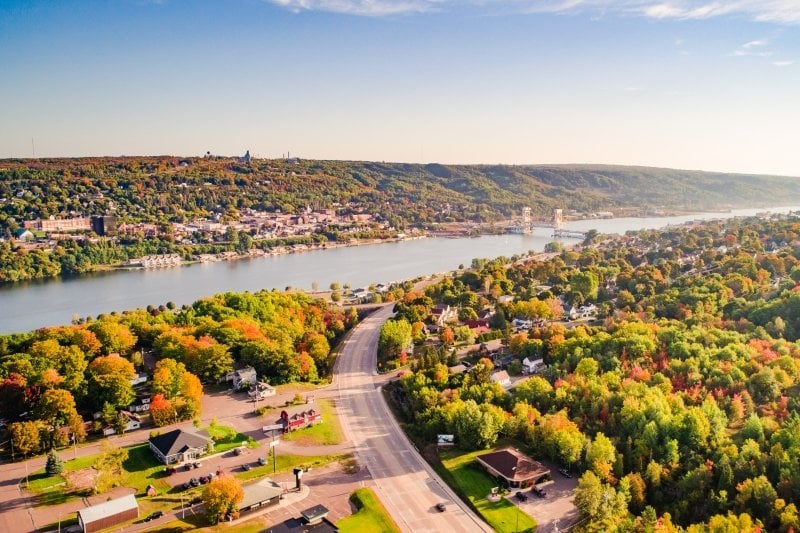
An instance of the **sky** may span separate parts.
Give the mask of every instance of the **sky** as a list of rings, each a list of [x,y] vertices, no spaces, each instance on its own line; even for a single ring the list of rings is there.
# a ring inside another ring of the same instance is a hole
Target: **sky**
[[[303,158],[410,162],[536,164],[574,163],[643,165],[716,171],[800,175],[800,0],[101,0],[0,0],[0,158],[76,156],[243,154],[246,150],[258,157],[298,156]]]

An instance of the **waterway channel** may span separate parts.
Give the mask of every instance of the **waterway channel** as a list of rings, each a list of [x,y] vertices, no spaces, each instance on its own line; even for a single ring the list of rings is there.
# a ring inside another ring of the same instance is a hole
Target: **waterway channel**
[[[552,241],[552,230],[540,228],[531,235],[496,235],[473,238],[431,238],[231,261],[195,264],[180,268],[99,273],[75,278],[20,283],[0,287],[0,333],[22,332],[50,325],[67,324],[75,317],[95,316],[101,313],[164,304],[171,300],[178,306],[218,292],[295,288],[309,290],[314,283],[325,289],[332,282],[349,283],[354,287],[406,279],[432,273],[453,270],[461,264],[469,265],[474,258],[490,258],[543,250],[546,243]],[[595,229],[602,233],[623,233],[630,230],[658,228],[694,220],[750,216],[766,211],[777,213],[800,210],[795,207],[740,209],[725,213],[705,213],[673,217],[599,219],[568,222],[565,228],[580,231]]]

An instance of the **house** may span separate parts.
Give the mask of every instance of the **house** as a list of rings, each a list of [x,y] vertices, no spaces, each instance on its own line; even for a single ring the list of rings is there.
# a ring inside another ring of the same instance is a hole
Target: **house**
[[[503,449],[477,456],[476,460],[491,476],[503,478],[510,488],[522,488],[533,485],[546,476],[550,475],[550,470],[540,463],[531,459],[511,446]]]
[[[507,386],[511,384],[510,377],[506,370],[502,370],[491,375],[491,382],[500,384],[502,386]]]
[[[455,315],[455,310],[448,305],[444,304],[440,304],[433,307],[430,312],[433,322],[440,327],[452,319]]]
[[[516,318],[512,321],[512,325],[518,330],[530,330],[534,324],[532,320],[522,319]]]
[[[232,382],[233,389],[237,391],[250,386],[254,386],[258,382],[256,370],[252,367],[248,367],[229,372],[226,377],[226,381]]]
[[[299,408],[291,409],[282,411],[280,415],[280,419],[275,423],[283,425],[283,432],[286,433],[322,422],[322,414],[317,410],[312,408],[306,409],[303,405]]]
[[[164,434],[155,436],[149,439],[149,444],[150,448],[160,461],[166,464],[176,463],[194,460],[198,457],[203,455],[208,451],[209,445],[213,450],[213,441],[211,438],[189,431],[181,429],[177,429]]]
[[[509,303],[513,302],[515,297],[512,295],[500,295],[497,300],[499,304],[502,304]]]
[[[151,394],[148,392],[138,392],[134,403],[128,406],[127,410],[134,413],[145,412],[149,411],[150,409]]]
[[[532,360],[527,357],[522,361],[522,370],[524,374],[534,374],[540,371],[545,365],[543,359],[534,359]]]
[[[565,311],[565,313],[570,320],[574,320],[588,318],[593,318],[596,316],[598,309],[594,304],[589,303],[578,307],[572,307]]]
[[[283,490],[280,485],[269,478],[265,478],[257,482],[243,486],[244,497],[238,506],[240,512],[245,512],[255,510],[264,507],[275,505],[280,501]]]
[[[125,432],[141,428],[141,417],[133,413],[123,410],[119,412],[124,415],[127,419],[127,423],[125,428]],[[103,428],[102,432],[104,436],[112,435],[116,433],[116,429],[110,425]]]
[[[459,374],[464,373],[467,369],[467,367],[462,364],[460,364],[453,366],[449,367],[449,373],[454,374]]]
[[[31,242],[35,240],[35,236],[33,232],[25,228],[21,228],[14,232],[15,239],[25,242]]]
[[[277,391],[274,387],[265,382],[258,382],[255,386],[248,391],[248,396],[256,400],[260,400],[271,396],[275,396]]]
[[[130,494],[95,505],[78,510],[77,513],[78,524],[84,533],[91,533],[115,526],[133,519],[139,518],[139,508],[134,494]]]

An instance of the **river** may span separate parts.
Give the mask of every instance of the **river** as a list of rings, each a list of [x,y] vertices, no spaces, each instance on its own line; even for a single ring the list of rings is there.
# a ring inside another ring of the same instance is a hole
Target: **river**
[[[529,235],[496,235],[473,238],[432,238],[307,252],[276,256],[198,264],[173,269],[106,272],[74,278],[19,283],[0,287],[0,333],[23,332],[50,325],[68,324],[75,317],[95,316],[101,313],[164,304],[171,301],[179,305],[192,302],[203,296],[229,291],[254,291],[273,288],[283,290],[288,286],[309,290],[314,282],[321,288],[327,288],[331,282],[349,283],[354,287],[406,279],[432,273],[453,270],[461,264],[469,265],[474,258],[490,258],[543,250],[546,243],[552,241],[551,230],[542,228]],[[565,228],[582,231],[595,229],[602,233],[623,233],[630,230],[658,228],[694,220],[751,216],[764,211],[779,213],[800,210],[796,207],[741,209],[725,213],[708,213],[671,217],[600,219],[568,222]]]

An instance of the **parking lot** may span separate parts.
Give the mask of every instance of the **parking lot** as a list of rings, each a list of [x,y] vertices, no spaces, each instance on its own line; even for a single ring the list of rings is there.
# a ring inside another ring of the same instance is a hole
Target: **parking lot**
[[[519,501],[515,496],[516,491],[512,491],[506,498],[516,505],[524,512],[535,518],[538,525],[537,533],[548,533],[557,531],[562,531],[579,520],[578,509],[573,504],[573,491],[577,485],[577,476],[567,478],[560,474],[556,465],[547,463],[553,474],[553,481],[539,485],[544,491],[546,495],[541,498],[529,490],[524,490],[527,500],[523,502]]]

